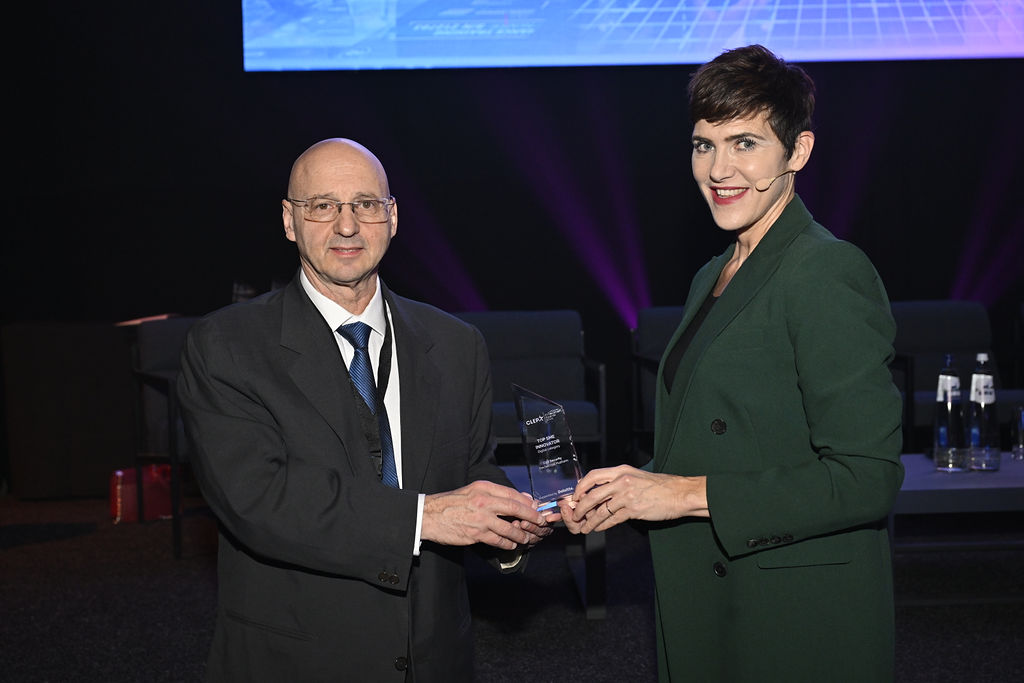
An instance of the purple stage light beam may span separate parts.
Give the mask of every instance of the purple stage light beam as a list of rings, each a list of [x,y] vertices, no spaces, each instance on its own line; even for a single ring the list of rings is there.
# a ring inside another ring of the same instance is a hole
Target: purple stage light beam
[[[984,175],[978,178],[982,185],[973,196],[978,197],[975,211],[965,236],[956,278],[951,291],[951,299],[977,300],[989,307],[1021,279],[1020,257],[1024,217],[1020,217],[1008,225],[1000,223],[994,215],[995,203],[988,200],[990,196],[1012,196],[1018,165],[1018,148],[999,139],[986,158]],[[1014,130],[1019,111],[1003,111],[1003,126],[995,126],[994,130]]]
[[[980,301],[987,306],[992,306],[1003,294],[1024,281],[1024,270],[1021,266],[1021,258],[1024,253],[1024,217],[1008,228],[997,241],[997,247],[990,251],[992,257],[987,259],[982,273],[976,277],[975,284],[968,294],[967,299]]]
[[[591,104],[588,109],[597,144],[595,149],[604,177],[617,228],[616,243],[621,245],[626,279],[633,305],[626,318],[627,325],[631,328],[636,328],[637,310],[651,306],[646,267],[639,238],[640,233],[632,207],[638,206],[638,202],[629,191],[630,186],[624,172],[626,165],[620,144],[622,136],[615,131],[625,127],[613,125],[607,113],[609,109],[603,106],[604,90],[594,80],[592,73],[587,79],[587,90]]]
[[[397,203],[402,206],[400,226],[394,241],[405,261],[413,260],[419,264],[428,275],[430,281],[436,283],[444,289],[440,294],[445,298],[432,298],[431,303],[450,311],[486,310],[487,306],[485,299],[458,255],[452,248],[450,238],[439,225],[430,209],[430,203],[424,199],[413,179],[415,174],[402,171],[400,150],[391,150],[388,159],[389,168],[398,170],[390,175],[394,178],[402,177],[401,188],[395,188]],[[385,260],[382,267],[385,272],[397,266]]]
[[[501,133],[495,137],[504,143],[509,156],[530,181],[560,230],[579,253],[581,262],[626,325],[635,325],[637,306],[620,271],[623,257],[608,246],[599,229],[600,223],[591,212],[591,208],[601,204],[584,198],[565,153],[563,141],[554,135],[550,118],[537,107],[530,91],[513,92],[511,79],[500,82],[500,92],[481,100],[482,104],[511,100],[516,103],[513,110],[488,109],[483,116]],[[620,242],[622,233],[635,234],[635,226],[629,224],[617,230],[616,243]],[[533,150],[545,150],[540,159]],[[510,132],[521,131],[523,140]]]
[[[414,226],[411,230],[398,231],[395,240],[404,239],[407,244],[407,253],[429,273],[431,280],[443,286],[447,301],[434,303],[451,311],[487,310],[486,301],[459,257],[451,247],[449,236],[445,234],[431,214],[425,203],[412,197],[407,184],[403,191],[411,199],[404,204],[412,207],[404,215],[416,217],[412,219]]]

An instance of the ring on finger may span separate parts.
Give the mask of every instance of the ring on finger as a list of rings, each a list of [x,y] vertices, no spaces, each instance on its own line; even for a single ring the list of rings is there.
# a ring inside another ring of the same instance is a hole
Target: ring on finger
[[[605,502],[606,510],[608,511],[609,515],[610,516],[614,515],[614,513],[610,508],[608,501]]]

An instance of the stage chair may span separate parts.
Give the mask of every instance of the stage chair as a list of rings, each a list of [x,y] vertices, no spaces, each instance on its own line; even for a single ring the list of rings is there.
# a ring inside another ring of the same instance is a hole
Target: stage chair
[[[672,335],[681,322],[684,310],[683,306],[657,306],[642,309],[638,312],[637,325],[631,331],[631,361],[632,369],[631,382],[632,404],[631,456],[636,465],[641,466],[653,457],[654,414],[656,377],[661,358]]]
[[[896,352],[889,366],[893,381],[900,392],[903,411],[902,418],[903,452],[914,452],[917,439],[915,434],[916,410],[914,398],[914,356],[908,353]]]
[[[176,391],[176,382],[180,369],[180,356],[188,331],[199,318],[193,317],[171,317],[139,323],[137,327],[135,345],[135,375],[139,384],[139,399],[136,455],[135,459],[139,521],[144,521],[143,464],[156,462],[169,463],[171,470],[170,484],[173,546],[174,558],[180,558],[182,549],[182,469],[188,458]]]
[[[546,311],[493,311],[456,313],[458,317],[476,327],[485,338],[490,358],[494,399],[492,427],[500,451],[503,447],[515,454],[506,470],[519,490],[527,490],[520,426],[514,404],[511,384],[515,383],[563,406],[584,472],[591,468],[589,450],[596,450],[597,467],[607,463],[606,428],[606,384],[604,364],[588,358],[584,352],[584,333],[579,313],[572,310],[550,310]],[[565,552],[588,619],[600,619],[606,615],[605,533],[598,532],[573,537]]]
[[[590,449],[596,449],[597,467],[607,463],[606,427],[606,385],[604,364],[588,358],[584,351],[584,334],[580,313],[570,310],[545,311],[482,311],[456,313],[459,318],[477,327],[487,343],[491,366],[494,401],[492,423],[498,446],[521,446],[521,431],[513,399],[511,384],[515,383],[563,406],[579,453],[582,466],[587,467],[592,458],[588,457]]]

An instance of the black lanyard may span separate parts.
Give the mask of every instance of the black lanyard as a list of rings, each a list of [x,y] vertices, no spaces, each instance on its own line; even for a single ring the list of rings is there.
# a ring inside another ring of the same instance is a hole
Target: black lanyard
[[[382,451],[378,416],[373,415],[355,386],[350,379],[350,384],[362,428],[378,478],[382,476]],[[385,409],[384,398],[389,380],[392,355],[392,330],[388,313],[387,307],[385,304],[385,321],[386,325],[384,343],[379,355],[376,392],[376,405],[377,415]]]
[[[385,302],[385,322],[386,326],[383,345],[379,354],[378,367],[378,374],[376,387],[377,407],[378,411],[382,409],[390,375],[391,362],[392,356],[392,330],[389,317],[389,312]]]

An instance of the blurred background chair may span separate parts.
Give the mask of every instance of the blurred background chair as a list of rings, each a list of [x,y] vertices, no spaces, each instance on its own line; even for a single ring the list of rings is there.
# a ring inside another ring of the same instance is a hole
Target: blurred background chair
[[[638,314],[636,327],[631,330],[631,354],[632,374],[631,379],[632,405],[631,459],[636,466],[643,466],[653,455],[654,410],[656,375],[661,358],[672,335],[680,323],[683,315],[684,306],[659,306],[641,309]]]
[[[904,452],[926,451],[931,446],[937,379],[947,353],[952,354],[961,382],[962,401],[965,405],[969,398],[970,381],[977,353],[988,353],[994,373],[997,409],[1004,440],[1008,442],[1008,429],[1013,406],[1024,404],[1024,388],[1005,386],[1000,373],[999,361],[993,353],[992,329],[987,309],[981,302],[952,300],[916,300],[912,301],[893,301],[890,306],[898,328],[894,345],[897,359],[893,366],[894,381],[904,394],[905,404],[909,403],[909,414],[905,415],[905,435]]]
[[[584,350],[584,332],[580,314],[574,310],[461,312],[456,315],[479,330],[486,341],[490,358],[494,399],[492,425],[498,448],[498,460],[520,490],[528,490],[520,425],[513,400],[512,383],[517,384],[559,404],[564,408],[583,471],[607,463],[606,412],[606,377],[604,364],[588,358]],[[606,615],[605,532],[573,536],[566,548],[566,555],[588,619],[600,619]]]
[[[176,391],[176,382],[180,369],[180,357],[188,331],[199,318],[193,317],[169,317],[165,319],[144,321],[137,326],[135,344],[135,375],[139,384],[139,399],[136,455],[135,460],[139,522],[144,521],[143,465],[153,463],[169,463],[171,470],[170,492],[174,557],[180,557],[182,548],[182,471],[188,460],[187,445],[181,420]]]
[[[606,463],[607,448],[606,427],[606,384],[604,364],[588,358],[584,351],[584,334],[580,313],[570,310],[545,311],[504,311],[462,312],[455,315],[478,328],[486,340],[490,358],[494,398],[493,413],[493,429],[499,447],[510,446],[521,448],[521,431],[514,403],[511,384],[515,383],[563,406],[582,465],[600,466]],[[521,449],[515,457],[515,464],[522,464]]]

